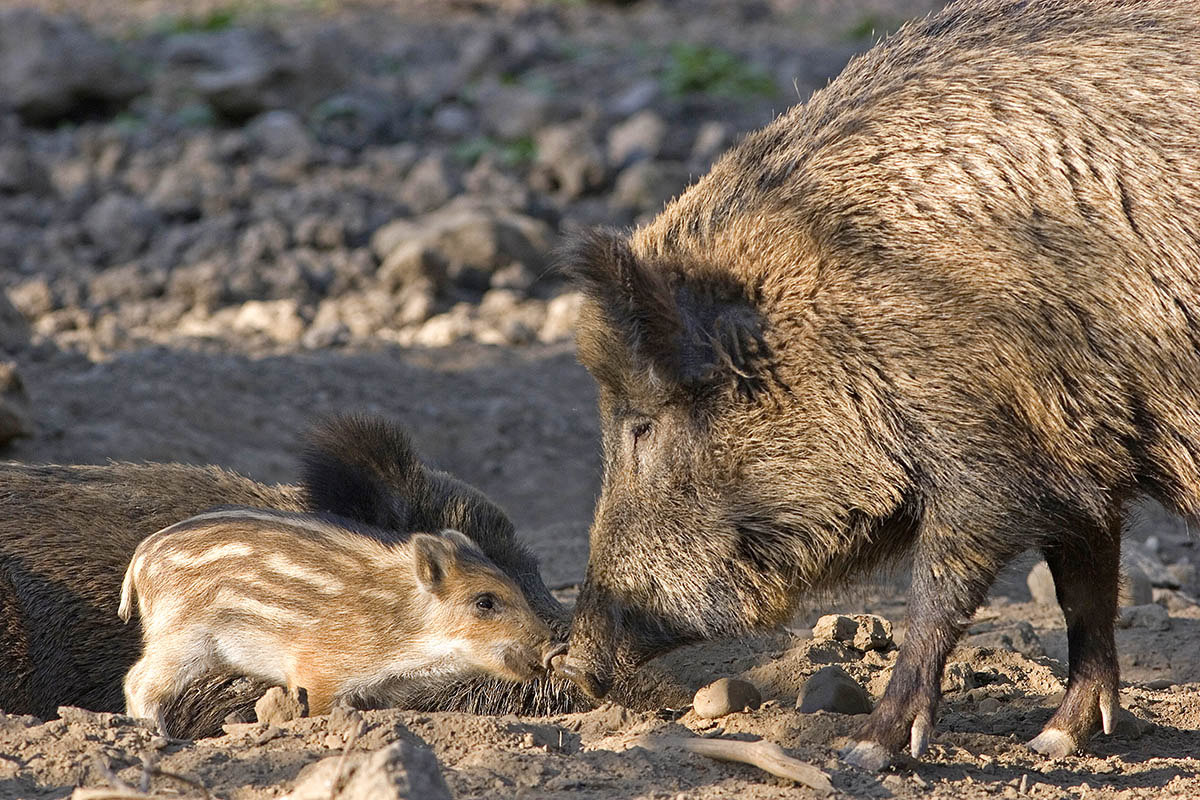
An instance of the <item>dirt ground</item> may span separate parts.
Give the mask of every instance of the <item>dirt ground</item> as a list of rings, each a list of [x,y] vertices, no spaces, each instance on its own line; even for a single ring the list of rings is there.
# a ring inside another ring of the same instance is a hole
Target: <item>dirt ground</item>
[[[829,774],[838,793],[858,797],[1200,798],[1200,604],[1200,537],[1158,508],[1134,513],[1129,543],[1158,570],[1152,597],[1167,617],[1132,617],[1117,633],[1122,677],[1121,704],[1131,713],[1111,736],[1096,736],[1086,753],[1061,759],[1045,759],[1023,746],[1049,717],[1065,687],[1066,635],[1058,608],[1034,601],[1024,579],[1035,561],[1029,556],[1007,570],[950,660],[942,715],[929,754],[875,776],[847,766],[836,759],[859,720],[827,711],[801,715],[795,708],[798,689],[818,668],[838,663],[878,699],[897,650],[863,652],[810,635],[822,614],[872,612],[892,621],[899,642],[904,632],[904,571],[809,601],[788,628],[762,636],[689,648],[659,659],[662,666],[695,689],[721,677],[738,676],[757,685],[765,701],[761,709],[706,721],[684,708],[637,714],[611,705],[586,713],[548,718],[488,717],[389,710],[365,712],[362,726],[345,714],[267,725],[230,725],[223,737],[192,742],[166,741],[130,718],[71,709],[49,722],[0,713],[0,798],[67,798],[75,788],[109,786],[106,769],[136,786],[148,753],[162,770],[186,777],[219,798],[270,798],[292,791],[307,766],[344,752],[369,753],[401,740],[430,748],[455,798],[805,798],[815,793],[747,766],[719,763],[672,746],[644,746],[682,736],[764,738]],[[190,338],[173,336],[179,316],[158,321],[162,334],[104,338],[104,308],[48,283],[57,300],[39,309],[27,301],[37,276],[14,268],[3,276],[32,325],[33,343],[13,355],[28,395],[33,434],[10,443],[0,456],[22,462],[93,463],[115,460],[216,463],[271,483],[295,480],[299,434],[311,419],[335,411],[364,410],[386,414],[408,426],[424,458],[483,489],[507,510],[540,560],[547,585],[568,604],[584,575],[589,517],[600,484],[599,437],[591,379],[575,360],[570,335],[488,345],[471,333],[436,346],[403,345],[397,337],[355,337],[329,347],[285,338],[267,341],[231,332]],[[744,48],[788,36],[770,30],[772,13],[809,32],[796,40],[829,43],[833,32],[925,12],[930,3],[761,3],[765,21],[747,14]],[[39,3],[48,12],[82,11],[98,31],[121,37],[166,15],[209,15],[227,4],[156,1],[133,3]],[[299,30],[317,29],[331,18],[365,27],[356,13],[391,15],[386,3],[296,3],[246,4]],[[588,3],[400,3],[423,21],[450,13],[460,26],[535,9]],[[695,14],[721,4],[659,2],[646,13],[660,25],[677,19],[680,35],[698,35]],[[640,14],[597,3],[589,22],[628,38]],[[554,227],[608,219],[585,197],[559,205]],[[149,786],[155,794],[201,796],[200,790],[160,776]],[[751,122],[790,100],[774,99],[737,113]],[[46,159],[56,151],[40,137],[65,134],[22,133]],[[87,307],[90,321],[66,328],[53,321]],[[550,302],[562,289],[552,284],[523,303]],[[109,136],[112,122],[78,135]],[[862,49],[842,37],[835,48]],[[80,269],[85,290],[95,276]]]

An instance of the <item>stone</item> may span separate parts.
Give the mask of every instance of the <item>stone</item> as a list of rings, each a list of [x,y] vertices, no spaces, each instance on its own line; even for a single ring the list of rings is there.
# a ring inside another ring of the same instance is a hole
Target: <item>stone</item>
[[[1137,627],[1157,631],[1166,631],[1171,629],[1171,621],[1167,610],[1161,606],[1153,603],[1120,608],[1116,622],[1117,626],[1123,628]]]
[[[575,291],[568,291],[553,298],[546,304],[546,314],[542,326],[538,332],[538,340],[544,343],[550,343],[567,339],[573,335],[578,314],[583,301],[582,293]]]
[[[1048,565],[1045,561],[1039,561],[1027,575],[1026,582],[1034,602],[1043,605],[1057,605],[1057,598],[1054,580]]]
[[[452,169],[446,157],[435,154],[420,160],[410,171],[399,192],[400,199],[416,214],[424,214],[442,207],[454,196],[462,191],[461,177]]]
[[[659,114],[652,110],[648,109],[636,114],[609,130],[607,140],[607,154],[609,166],[619,170],[636,161],[656,158],[660,152],[669,127]]]
[[[591,125],[583,120],[565,124],[549,126],[539,131],[535,139],[537,158],[529,179],[535,187],[552,193],[562,199],[570,200],[578,198],[601,187],[605,182],[607,175],[606,161],[592,137]]]
[[[687,187],[691,174],[685,165],[679,162],[669,162],[642,160],[634,163],[624,169],[617,175],[609,201],[613,207],[629,209],[637,213],[656,212]]]
[[[626,117],[655,106],[660,100],[662,91],[660,81],[651,78],[634,82],[609,103],[609,111],[617,116]]]
[[[701,125],[694,139],[689,160],[706,168],[730,145],[732,137],[730,126],[725,123],[716,121],[708,121]]]
[[[837,665],[829,665],[819,670],[808,679],[801,688],[797,700],[797,709],[802,713],[813,713],[819,711],[827,711],[845,714],[865,714],[871,711],[872,705],[866,690],[841,667]]]
[[[511,141],[533,136],[549,122],[553,113],[554,101],[551,96],[522,87],[485,83],[479,89],[476,105],[483,131],[501,140]]]
[[[430,120],[430,125],[439,135],[455,138],[465,137],[477,128],[478,122],[474,113],[466,106],[456,103],[450,103],[439,106],[434,112]]]
[[[760,707],[762,701],[760,692],[752,683],[738,679],[722,678],[698,690],[693,698],[693,711],[700,719],[713,719],[740,712],[754,710]]]
[[[307,692],[303,687],[289,690],[276,686],[268,690],[255,704],[255,711],[258,723],[270,726],[287,722],[307,716],[309,711]]]
[[[441,291],[446,283],[446,262],[438,252],[419,239],[415,239],[401,243],[384,259],[377,272],[377,276],[384,288],[391,292],[400,292],[416,285],[427,285],[435,291]]]
[[[31,333],[29,322],[24,313],[9,298],[8,294],[0,289],[0,352],[15,353],[29,345]],[[33,302],[34,298],[21,297],[21,307],[30,309],[35,313],[44,313],[49,310],[48,302],[44,305]],[[34,282],[35,286],[46,286]],[[33,293],[28,288],[25,293]],[[49,292],[48,285],[45,290]]]
[[[436,758],[429,749],[406,741],[399,741],[369,755],[331,756],[306,767],[298,774],[294,790],[285,796],[286,800],[450,800],[451,795]]]
[[[233,27],[224,31],[184,33],[172,37],[165,43],[163,59],[167,74],[183,85],[188,92],[199,95],[219,115],[235,121],[245,120],[267,110],[287,106],[300,71],[295,55],[277,32],[262,28]]]
[[[118,263],[133,258],[144,248],[160,222],[159,216],[139,199],[121,192],[111,192],[105,195],[84,214],[83,226],[92,242],[99,248],[110,261]]]
[[[835,641],[848,644],[858,650],[862,651],[887,649],[893,645],[891,624],[888,620],[871,614],[849,615],[825,615],[818,620],[812,631],[813,641]]]
[[[969,644],[979,647],[986,647],[1020,653],[1028,657],[1042,657],[1046,654],[1043,646],[1032,625],[1025,621],[1018,621],[1010,625],[991,627],[983,631],[970,633],[966,640]]]
[[[1139,567],[1131,566],[1123,570],[1123,579],[1121,583],[1118,603],[1122,606],[1135,606],[1148,604],[1153,602],[1153,586],[1148,576]]]
[[[464,197],[437,211],[417,217],[393,221],[377,230],[371,240],[372,249],[385,263],[399,246],[420,247],[433,253],[445,264],[446,279],[460,287],[482,292],[487,289],[493,273],[517,261],[536,274],[545,269],[551,231],[546,222],[506,209],[493,207]]]
[[[249,139],[267,157],[279,159],[290,158],[301,160],[306,159],[310,156],[314,142],[307,128],[298,115],[291,111],[282,109],[277,109],[262,113],[254,117],[246,126],[246,132]]]
[[[126,65],[116,45],[98,38],[82,23],[72,17],[47,15],[31,9],[15,9],[0,12],[0,96],[28,123],[50,125],[62,120],[115,113],[146,88],[145,81]]]
[[[15,363],[3,360],[0,364],[0,445],[8,443],[15,438],[33,435],[35,429],[32,416],[31,403]]]
[[[310,116],[317,137],[320,141],[355,150],[388,139],[393,126],[393,117],[391,108],[395,101],[368,91],[339,92],[315,104]]]
[[[53,189],[49,174],[43,165],[22,147],[7,145],[0,145],[0,195],[9,194],[22,194],[45,195],[52,193]]]
[[[231,326],[235,332],[248,333],[261,333],[277,343],[284,344],[299,342],[304,333],[306,325],[299,312],[299,304],[297,300],[289,298],[280,300],[262,301],[247,301],[238,308],[231,322]]]

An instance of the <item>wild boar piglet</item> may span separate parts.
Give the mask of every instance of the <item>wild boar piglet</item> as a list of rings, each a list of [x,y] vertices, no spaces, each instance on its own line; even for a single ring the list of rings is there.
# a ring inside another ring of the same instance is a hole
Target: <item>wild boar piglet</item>
[[[556,652],[550,629],[533,611],[519,588],[467,537],[456,530],[414,534],[402,541],[389,543],[381,532],[330,516],[236,508],[200,514],[152,534],[137,547],[123,580],[119,615],[128,622],[136,600],[143,633],[143,655],[127,674],[124,685],[127,713],[163,724],[163,707],[196,677],[219,667],[307,691],[312,714],[327,713],[338,700],[361,704],[385,704],[399,699],[414,680],[486,673],[520,682],[536,675]]]

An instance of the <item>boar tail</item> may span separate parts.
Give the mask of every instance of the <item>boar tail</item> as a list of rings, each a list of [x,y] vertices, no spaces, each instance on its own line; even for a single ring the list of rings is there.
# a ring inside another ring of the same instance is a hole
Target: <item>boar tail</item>
[[[118,615],[124,622],[128,622],[131,616],[132,612],[134,589],[133,575],[135,560],[131,560],[130,564],[125,573],[122,585]]]

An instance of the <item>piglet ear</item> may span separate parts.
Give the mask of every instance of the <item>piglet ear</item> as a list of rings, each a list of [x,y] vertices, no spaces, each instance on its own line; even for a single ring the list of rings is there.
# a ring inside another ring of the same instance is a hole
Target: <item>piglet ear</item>
[[[477,542],[458,530],[448,528],[440,531],[438,535],[444,540],[454,546],[460,551],[465,551],[469,553],[482,556],[483,554]]]
[[[439,594],[444,588],[450,560],[453,555],[453,545],[442,536],[422,533],[412,535],[409,543],[412,555],[414,575],[420,588],[431,594]]]
[[[562,271],[583,292],[590,311],[576,335],[580,359],[599,380],[616,384],[624,372],[647,369],[687,390],[700,391],[734,384],[750,395],[763,387],[770,374],[770,359],[764,336],[764,319],[750,290],[729,275],[701,265],[645,264],[634,255],[625,237],[613,231],[597,230],[577,239],[561,256]]]

